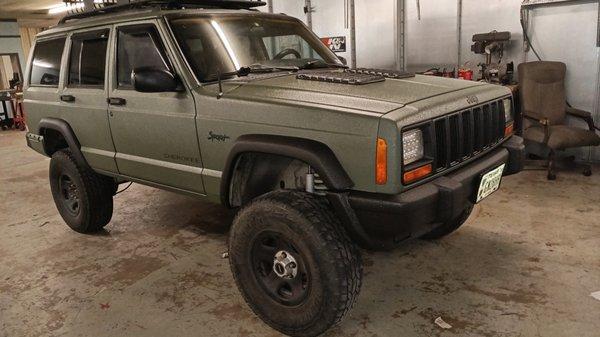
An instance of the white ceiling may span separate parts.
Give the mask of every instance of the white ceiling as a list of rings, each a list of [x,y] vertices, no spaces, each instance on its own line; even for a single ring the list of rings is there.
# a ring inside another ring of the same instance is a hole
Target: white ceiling
[[[0,0],[0,19],[17,19],[21,26],[31,26],[42,27],[52,25],[61,18],[64,14],[50,15],[48,13],[48,9],[54,6],[61,4],[62,0]]]

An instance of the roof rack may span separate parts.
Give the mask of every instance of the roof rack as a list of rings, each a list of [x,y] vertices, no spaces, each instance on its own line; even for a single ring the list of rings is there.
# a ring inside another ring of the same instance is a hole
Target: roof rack
[[[130,3],[112,5],[108,5],[101,7],[78,13],[71,14],[64,17],[58,23],[63,24],[68,21],[104,15],[134,9],[156,7],[167,9],[181,9],[185,7],[203,7],[225,9],[249,9],[266,5],[264,1],[241,0],[137,0],[129,0]]]

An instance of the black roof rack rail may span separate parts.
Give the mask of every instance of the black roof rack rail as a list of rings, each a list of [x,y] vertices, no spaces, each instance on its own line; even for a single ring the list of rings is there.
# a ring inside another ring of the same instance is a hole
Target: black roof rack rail
[[[59,21],[59,25],[67,22],[67,21],[92,17],[134,9],[153,7],[158,7],[172,9],[178,9],[189,6],[205,7],[225,9],[249,9],[266,5],[266,2],[262,1],[242,0],[137,0],[139,1],[130,0],[130,3],[113,5],[109,5],[91,10],[78,13],[71,14],[64,17]]]

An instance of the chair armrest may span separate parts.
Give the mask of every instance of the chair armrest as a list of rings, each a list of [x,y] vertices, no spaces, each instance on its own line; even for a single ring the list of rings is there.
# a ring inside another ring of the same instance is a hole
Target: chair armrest
[[[594,122],[592,118],[591,113],[586,111],[570,107],[566,107],[566,113],[574,117],[576,117],[585,120],[587,123],[590,131],[596,131],[594,130],[599,128],[595,127]]]
[[[523,117],[538,123],[542,125],[543,126],[549,126],[549,120],[545,117],[535,112],[530,111],[526,111],[523,113]]]
[[[566,113],[573,116],[582,118],[586,118],[591,117],[591,113],[587,111],[582,110],[571,107],[566,107]]]

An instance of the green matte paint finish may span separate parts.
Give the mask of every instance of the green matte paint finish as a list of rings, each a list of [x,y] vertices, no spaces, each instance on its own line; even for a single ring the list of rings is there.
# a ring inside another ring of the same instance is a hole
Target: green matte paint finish
[[[40,118],[48,117],[64,119],[70,124],[81,144],[83,155],[93,169],[104,174],[176,191],[218,200],[222,173],[229,153],[237,138],[249,134],[283,135],[314,140],[324,143],[332,150],[354,183],[354,190],[390,194],[402,193],[401,174],[401,130],[407,126],[472,106],[465,98],[474,95],[482,102],[510,96],[510,92],[503,87],[473,82],[417,75],[407,79],[391,79],[367,85],[350,85],[298,80],[293,72],[279,72],[222,80],[223,98],[217,99],[219,83],[199,83],[190,69],[170,31],[167,17],[186,15],[228,15],[269,16],[296,21],[284,15],[276,15],[244,10],[187,10],[153,11],[143,10],[74,21],[40,33],[38,39],[69,35],[76,31],[110,28],[111,32],[107,60],[107,79],[105,89],[68,89],[65,84],[70,42],[66,44],[59,88],[37,87],[25,83],[25,101],[31,134],[37,134]],[[157,26],[171,64],[186,88],[185,92],[151,94],[119,89],[116,85],[116,30],[120,25],[150,23]],[[388,145],[388,182],[380,186],[375,183],[375,147],[377,137],[384,138]],[[125,106],[109,106],[106,102],[107,97],[119,97],[128,100]],[[77,96],[76,103],[61,102],[59,96],[66,94]],[[211,134],[228,136],[217,141]],[[30,57],[27,74],[32,66]],[[42,147],[34,146],[40,153]]]

